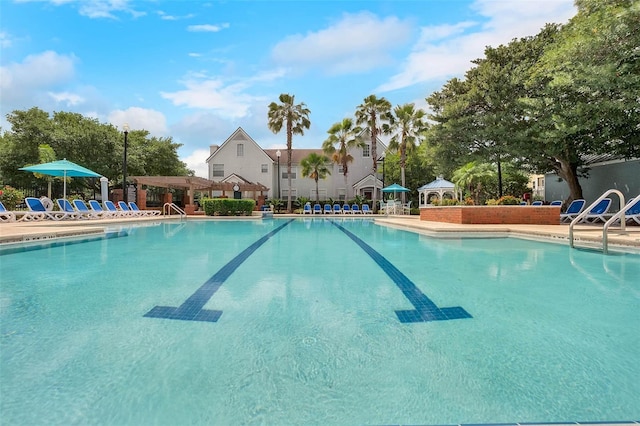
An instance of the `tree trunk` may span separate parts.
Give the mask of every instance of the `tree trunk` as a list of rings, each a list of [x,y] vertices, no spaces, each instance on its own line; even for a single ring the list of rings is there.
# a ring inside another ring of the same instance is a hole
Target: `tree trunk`
[[[559,176],[566,181],[569,187],[570,193],[569,199],[565,203],[571,203],[574,199],[583,199],[583,194],[581,186],[578,180],[577,173],[577,165],[563,159],[556,158],[557,163],[556,170]]]
[[[503,195],[502,174],[500,157],[498,154],[497,162],[498,180],[498,185],[499,197],[500,199]]]
[[[292,207],[291,188],[292,184],[291,180],[292,156],[292,125],[291,120],[287,120],[287,160],[288,182],[288,192],[287,213],[292,213]]]
[[[372,166],[374,180],[373,178],[372,206],[374,215],[377,211],[377,148],[377,129],[375,123],[375,114],[373,114],[373,125],[371,129],[371,153],[373,161],[373,168]]]
[[[402,147],[401,150],[401,157],[400,161],[401,171],[401,184],[404,188],[405,186],[405,176],[406,154],[406,147]],[[401,198],[403,205],[405,202],[405,192],[401,192]]]

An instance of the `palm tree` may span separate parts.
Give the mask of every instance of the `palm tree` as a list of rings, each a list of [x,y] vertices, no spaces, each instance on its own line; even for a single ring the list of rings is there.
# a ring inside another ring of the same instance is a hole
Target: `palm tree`
[[[331,156],[331,161],[342,166],[345,183],[345,200],[349,198],[347,177],[348,171],[348,164],[353,161],[353,156],[349,154],[349,150],[362,146],[363,143],[359,136],[361,130],[358,126],[354,127],[354,121],[350,118],[345,118],[340,122],[336,123],[328,130],[329,136],[323,143],[323,149],[326,154]]]
[[[405,171],[407,151],[413,150],[420,141],[423,134],[427,129],[427,125],[424,121],[426,114],[422,109],[416,109],[413,103],[396,106],[393,111],[394,115],[394,119],[389,126],[382,126],[388,131],[394,134],[389,143],[389,149],[400,150],[401,183],[405,187]],[[405,194],[403,191],[402,197],[403,204],[405,200]]]
[[[295,104],[295,95],[281,94],[279,97],[280,104],[273,102],[268,106],[268,126],[271,131],[275,133],[279,133],[283,126],[286,126],[287,148],[288,195],[287,212],[291,213],[292,209],[291,186],[292,146],[292,138],[294,134],[304,135],[304,130],[310,128],[310,122],[309,117],[310,111],[304,103]]]
[[[374,177],[374,186],[372,198],[372,202],[374,213],[377,209],[377,189],[376,185],[377,181],[377,138],[380,133],[383,133],[383,126],[384,122],[391,123],[393,119],[391,112],[391,103],[383,97],[379,99],[374,95],[369,95],[357,109],[355,114],[358,125],[366,124],[371,137],[371,156],[373,161],[373,165],[372,169]]]
[[[463,187],[469,190],[470,194],[473,196],[475,204],[479,204],[482,187],[483,182],[494,179],[496,174],[494,167],[488,163],[480,163],[473,161],[466,164],[454,171],[452,178],[455,184],[459,187]]]
[[[316,190],[316,203],[319,203],[319,188],[318,183],[319,179],[325,179],[327,175],[331,174],[328,166],[331,161],[326,155],[320,155],[316,153],[310,153],[308,156],[301,160],[302,172],[304,176],[315,180]]]

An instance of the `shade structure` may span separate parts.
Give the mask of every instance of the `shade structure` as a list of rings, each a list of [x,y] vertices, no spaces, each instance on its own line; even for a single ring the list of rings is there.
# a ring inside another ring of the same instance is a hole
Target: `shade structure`
[[[66,177],[101,177],[101,175],[77,164],[67,160],[61,160],[24,167],[19,169],[20,170],[48,175],[50,176],[63,177],[63,198],[66,198]]]
[[[395,193],[400,192],[410,192],[410,189],[404,187],[396,183],[393,184],[382,189],[382,192],[391,193],[391,192]]]
[[[382,189],[383,194],[384,193],[394,193],[394,197],[395,199],[395,194],[398,193],[410,192],[410,189],[404,187],[396,183],[395,183]]]

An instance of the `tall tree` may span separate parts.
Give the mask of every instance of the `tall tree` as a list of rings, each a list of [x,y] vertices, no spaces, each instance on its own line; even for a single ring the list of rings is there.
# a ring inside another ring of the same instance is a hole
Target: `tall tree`
[[[528,153],[541,171],[553,170],[568,184],[570,192],[569,201],[583,196],[578,176],[584,165],[584,157],[590,154],[610,154],[624,158],[640,157],[640,109],[637,104],[640,91],[640,33],[637,29],[640,21],[640,9],[636,0],[615,0],[603,1],[581,0],[576,2],[578,13],[564,26],[554,42],[545,48],[544,54],[530,72],[528,105],[532,123],[531,141]],[[543,154],[536,156],[533,151]]]
[[[328,131],[329,137],[323,143],[323,149],[326,154],[330,156],[331,160],[342,167],[345,185],[345,200],[349,199],[348,182],[348,166],[353,160],[353,156],[349,153],[352,149],[363,146],[363,142],[360,136],[361,128],[354,125],[354,120],[350,118],[346,118],[339,122],[334,124]]]
[[[423,134],[428,129],[425,120],[426,113],[421,109],[416,109],[413,103],[396,106],[393,111],[394,117],[392,124],[388,126],[388,131],[393,134],[388,148],[400,151],[401,185],[405,186],[406,181],[405,170],[406,166],[407,152],[413,150],[420,142]],[[402,202],[405,203],[405,193],[402,193]]]
[[[460,188],[465,188],[473,198],[476,205],[481,204],[481,195],[483,186],[486,186],[489,181],[495,179],[496,171],[493,165],[486,163],[480,163],[473,161],[464,165],[455,171],[452,178],[454,183]]]
[[[325,179],[331,173],[328,167],[331,161],[326,155],[320,155],[316,153],[310,153],[309,155],[301,160],[302,173],[305,177],[309,177],[315,181],[316,189],[316,203],[319,203],[319,179]]]
[[[383,133],[383,125],[390,123],[393,119],[391,112],[391,103],[383,97],[379,98],[372,94],[365,98],[363,103],[358,106],[356,112],[356,123],[359,125],[365,125],[369,132],[371,139],[371,144],[372,170],[374,178],[374,186],[372,198],[373,212],[377,211],[377,172],[378,157],[377,152],[377,143],[378,135]]]
[[[295,95],[281,94],[279,97],[280,104],[273,102],[269,104],[268,111],[268,126],[270,130],[276,134],[280,132],[283,126],[286,128],[287,150],[288,197],[287,212],[292,213],[291,180],[292,156],[292,139],[294,134],[303,135],[305,129],[309,129],[311,124],[309,119],[310,111],[304,103],[295,104]]]

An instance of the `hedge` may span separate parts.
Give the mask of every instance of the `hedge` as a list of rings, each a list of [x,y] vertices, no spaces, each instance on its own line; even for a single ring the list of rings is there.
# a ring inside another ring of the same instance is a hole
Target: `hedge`
[[[200,202],[204,209],[206,215],[211,216],[227,216],[250,215],[254,209],[256,204],[255,200],[249,199],[207,198],[204,198],[200,200]]]

